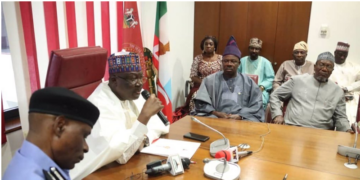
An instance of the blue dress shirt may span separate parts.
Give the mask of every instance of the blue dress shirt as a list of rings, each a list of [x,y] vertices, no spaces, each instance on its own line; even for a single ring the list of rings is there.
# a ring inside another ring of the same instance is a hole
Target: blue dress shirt
[[[13,158],[7,168],[4,174],[3,179],[4,180],[44,180],[45,178],[43,170],[49,171],[51,167],[55,167],[61,174],[66,180],[70,180],[69,171],[59,168],[57,164],[50,158],[39,148],[33,144],[26,140],[22,143],[22,146],[15,154]]]

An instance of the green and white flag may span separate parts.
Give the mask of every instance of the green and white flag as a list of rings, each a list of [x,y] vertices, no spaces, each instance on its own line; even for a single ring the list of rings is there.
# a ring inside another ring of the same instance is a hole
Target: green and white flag
[[[167,2],[157,2],[156,20],[154,41],[153,52],[153,62],[155,67],[158,71],[159,80],[157,82],[157,94],[158,98],[162,101],[163,105],[165,106],[162,111],[164,115],[166,115],[170,123],[172,123],[172,114],[171,91],[171,78],[170,61],[171,61],[170,54],[170,42],[168,34],[167,11]]]

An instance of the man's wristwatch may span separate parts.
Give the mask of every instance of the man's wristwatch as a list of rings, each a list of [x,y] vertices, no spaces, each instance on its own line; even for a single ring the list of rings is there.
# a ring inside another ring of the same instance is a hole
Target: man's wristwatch
[[[144,140],[143,141],[144,143],[144,147],[148,147],[150,144],[149,139],[145,134],[144,136]]]
[[[262,91],[266,90],[265,89],[264,86],[260,85],[259,87],[261,90]]]

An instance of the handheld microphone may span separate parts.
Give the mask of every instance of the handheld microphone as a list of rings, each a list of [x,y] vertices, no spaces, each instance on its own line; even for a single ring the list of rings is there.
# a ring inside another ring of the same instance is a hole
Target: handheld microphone
[[[169,156],[166,163],[161,165],[158,162],[158,161],[154,163],[149,163],[156,165],[152,167],[147,166],[147,169],[145,173],[149,175],[157,175],[162,173],[166,171],[169,171],[173,176],[184,173],[184,169],[189,169],[189,165],[192,163],[194,163],[188,158],[180,158],[180,156],[178,155],[172,155],[174,156]]]
[[[215,154],[215,158],[220,159],[224,158],[226,161],[233,162],[238,162],[240,157],[241,157],[253,154],[252,153],[252,151],[242,151],[238,152],[237,149],[232,147],[233,148],[231,148],[227,150],[223,150],[219,151]]]
[[[227,161],[230,161],[232,158],[232,153],[230,151],[226,150],[220,150],[222,151],[218,151],[215,155],[215,158],[219,159],[223,158]]]
[[[163,111],[159,111],[157,114],[158,116],[164,124],[165,126],[169,125],[169,122],[165,115],[161,112]],[[143,90],[141,93],[141,94],[146,101],[150,96],[150,94],[147,90]]]
[[[172,169],[170,168],[172,168],[170,163],[168,163],[158,166],[148,169],[147,169],[145,173],[148,174],[156,174],[170,170]]]
[[[221,150],[226,150],[230,148],[230,144],[229,139],[226,138],[223,134],[211,127],[200,121],[196,118],[195,117],[191,117],[192,120],[214,131],[219,134],[224,138],[215,141],[210,144],[210,155],[213,157],[215,157],[216,152],[220,151]]]

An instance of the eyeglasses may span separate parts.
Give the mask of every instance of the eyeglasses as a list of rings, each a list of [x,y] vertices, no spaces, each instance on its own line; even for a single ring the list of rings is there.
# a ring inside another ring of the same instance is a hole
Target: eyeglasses
[[[146,82],[148,78],[144,76],[140,77],[124,77],[116,76],[116,78],[119,78],[127,82],[132,85],[133,85],[137,84],[140,80],[141,84],[142,84]]]
[[[317,66],[321,68],[320,69],[324,68],[325,66],[327,70],[331,71],[335,68],[331,65],[322,63],[318,63]]]
[[[239,60],[231,59],[228,60],[226,59],[221,61],[224,63],[230,63],[231,61],[232,64],[239,63]]]

